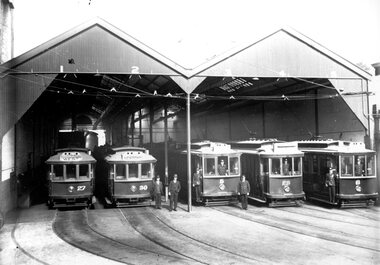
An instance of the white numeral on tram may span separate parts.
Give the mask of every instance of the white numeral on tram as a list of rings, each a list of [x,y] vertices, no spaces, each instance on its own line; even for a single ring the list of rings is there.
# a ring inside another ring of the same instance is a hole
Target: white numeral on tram
[[[139,190],[145,190],[145,192],[148,188],[148,186],[146,185],[140,185],[139,188]]]
[[[77,191],[84,191],[86,187],[87,186],[77,186]]]

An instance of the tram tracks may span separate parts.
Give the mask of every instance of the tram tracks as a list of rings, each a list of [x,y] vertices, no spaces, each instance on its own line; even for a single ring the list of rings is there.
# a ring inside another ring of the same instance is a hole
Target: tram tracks
[[[250,211],[246,212],[243,212],[239,209],[234,209],[230,207],[211,207],[213,210],[242,219],[252,222],[260,224],[266,226],[271,227],[285,231],[302,235],[310,237],[315,238],[321,239],[333,242],[376,252],[380,252],[378,248],[379,243],[378,240],[371,239],[369,240],[361,238],[357,236],[354,239],[352,234],[347,234],[335,231],[327,228],[320,230],[314,230],[310,229],[310,224],[306,224],[301,222],[294,222],[294,220],[289,220],[286,218],[282,219],[274,215],[267,214],[262,211],[261,210],[260,215],[252,215]]]
[[[41,264],[47,265],[51,265],[40,259],[35,256],[29,251],[21,245],[18,241],[16,237],[16,231],[18,227],[18,217],[12,229],[11,233],[11,237],[13,242],[16,246],[16,249],[20,251],[25,255],[32,260]]]
[[[87,210],[80,211],[59,212],[57,220],[53,224],[53,230],[59,237],[68,243],[80,249],[102,257],[127,264],[151,264],[151,260],[155,260],[159,263],[166,263],[168,260],[174,264],[186,264],[186,261],[173,256],[166,255],[161,252],[156,252],[147,248],[140,248],[127,243],[120,240],[116,240],[109,236],[94,229],[89,223]],[[148,260],[145,256],[150,255]]]
[[[169,224],[168,220],[155,214],[149,209],[137,212],[135,209],[128,209],[128,214],[119,209],[127,222],[146,238],[162,246],[167,248],[176,253],[183,255],[192,260],[202,264],[217,264],[226,263],[249,264],[262,264],[266,262],[219,247],[213,244],[200,240],[181,231]],[[153,227],[153,230],[148,228]]]

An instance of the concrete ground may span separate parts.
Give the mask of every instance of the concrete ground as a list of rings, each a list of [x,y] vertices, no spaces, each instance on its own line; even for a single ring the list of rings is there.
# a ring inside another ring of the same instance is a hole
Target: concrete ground
[[[221,206],[211,207],[193,206],[191,214],[187,212],[187,205],[181,204],[177,210],[170,212],[165,202],[162,210],[151,207],[104,209],[100,204],[93,210],[76,209],[56,210],[48,210],[45,205],[36,205],[28,209],[14,211],[6,216],[4,225],[0,231],[0,264],[179,264],[380,264],[380,207],[369,208],[339,209],[306,203],[299,207],[268,208],[260,205],[250,205],[247,211],[241,210],[239,206]]]

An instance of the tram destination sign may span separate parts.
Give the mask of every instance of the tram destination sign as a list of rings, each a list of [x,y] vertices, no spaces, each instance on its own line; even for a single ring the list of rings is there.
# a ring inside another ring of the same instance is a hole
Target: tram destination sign
[[[62,161],[70,162],[71,161],[81,161],[83,158],[81,154],[77,152],[65,152],[61,154],[60,159]]]

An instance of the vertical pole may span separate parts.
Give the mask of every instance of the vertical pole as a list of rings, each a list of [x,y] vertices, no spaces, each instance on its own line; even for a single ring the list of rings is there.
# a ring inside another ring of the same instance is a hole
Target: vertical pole
[[[131,145],[134,146],[134,141],[135,125],[135,114],[134,111],[131,115]]]
[[[164,146],[165,164],[165,201],[168,201],[168,161],[168,132],[167,113],[167,106],[165,103],[164,110]]]
[[[143,142],[142,129],[142,111],[140,108],[139,113],[139,145],[140,147],[143,146]]]
[[[319,117],[318,100],[318,91],[316,88],[315,93],[315,97],[314,101],[315,107],[315,136],[319,136]]]
[[[380,110],[377,110],[377,106],[375,105],[373,105],[373,109],[374,127],[374,151],[376,151],[377,158],[376,159],[376,165],[377,183],[377,191],[380,192],[380,145]],[[380,205],[379,199],[378,201],[377,199],[376,205]]]
[[[150,147],[152,150],[153,146],[153,129],[154,113],[153,103],[154,102],[150,101],[149,118],[149,126],[150,142]]]
[[[186,103],[187,109],[187,159],[188,187],[188,212],[191,212],[192,208],[191,201],[191,152],[190,154],[191,148],[191,136],[190,117],[190,93],[187,93],[187,105]]]

